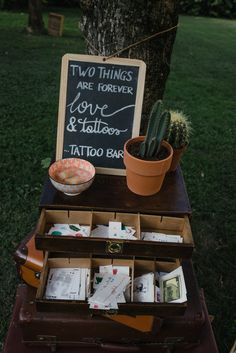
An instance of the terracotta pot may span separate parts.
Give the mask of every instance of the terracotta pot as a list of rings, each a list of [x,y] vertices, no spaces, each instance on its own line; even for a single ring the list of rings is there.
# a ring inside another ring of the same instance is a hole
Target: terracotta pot
[[[173,152],[171,145],[165,141],[161,144],[167,149],[169,153],[168,157],[162,160],[154,161],[150,161],[139,159],[131,155],[127,150],[128,146],[138,141],[142,142],[146,136],[139,136],[131,139],[126,142],[124,148],[124,163],[126,167],[126,175],[127,185],[130,190],[135,193],[139,195],[146,196],[152,195],[160,191],[161,187],[163,183],[166,172],[169,170],[171,163]]]
[[[173,156],[171,165],[169,171],[169,172],[173,171],[172,172],[176,170],[181,159],[182,155],[185,151],[187,148],[187,146],[185,146],[179,149],[177,149],[173,148]]]

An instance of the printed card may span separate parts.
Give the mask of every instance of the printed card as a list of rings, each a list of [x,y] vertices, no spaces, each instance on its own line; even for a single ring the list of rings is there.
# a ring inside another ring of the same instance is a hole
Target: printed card
[[[90,297],[88,301],[89,301],[90,307],[95,306],[99,306],[99,307],[103,306],[108,309],[112,307],[113,309],[117,304],[117,297],[119,301],[124,299],[121,296],[125,290],[130,281],[130,277],[125,275],[112,275],[108,273],[103,273],[103,278],[101,282],[97,288],[93,296]]]
[[[135,302],[154,302],[154,273],[147,273],[134,279],[133,293]]]
[[[151,232],[142,232],[141,235],[141,239],[147,241],[152,241],[165,242],[182,243],[183,241],[183,240],[182,236],[178,235],[174,235],[161,233]]]
[[[186,301],[187,301],[187,297],[186,288],[182,267],[181,266],[169,273],[160,277],[159,283],[160,283],[161,296],[161,300],[162,302],[175,303],[182,303]]]
[[[88,274],[91,270],[84,268],[50,268],[49,272],[45,294],[45,298],[48,299],[73,300],[86,300],[86,291],[88,295],[88,281],[90,277]]]
[[[64,236],[83,237],[89,237],[90,233],[90,226],[83,225],[77,224],[61,224],[57,223],[59,224],[54,224],[49,230],[48,234],[50,235],[59,236]]]
[[[95,225],[97,226],[93,229],[92,229],[91,233],[91,237],[108,238],[109,236],[109,227],[105,225]]]

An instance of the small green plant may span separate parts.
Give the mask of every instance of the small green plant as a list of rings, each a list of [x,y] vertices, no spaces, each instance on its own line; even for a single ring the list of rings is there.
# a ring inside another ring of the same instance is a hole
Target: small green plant
[[[42,160],[41,161],[41,166],[43,169],[47,169],[50,165],[51,163],[51,159],[52,158],[48,157]]]
[[[179,149],[188,145],[190,140],[191,130],[192,132],[191,124],[188,118],[183,112],[179,111],[170,111],[171,117],[171,119],[168,132],[167,131],[166,139],[173,148],[178,149]]]
[[[161,147],[162,141],[168,130],[171,116],[169,111],[163,111],[163,104],[161,100],[158,100],[153,106],[150,114],[148,126],[146,135],[145,140],[141,143],[139,152],[139,156],[143,159],[153,158],[157,156],[159,152]]]

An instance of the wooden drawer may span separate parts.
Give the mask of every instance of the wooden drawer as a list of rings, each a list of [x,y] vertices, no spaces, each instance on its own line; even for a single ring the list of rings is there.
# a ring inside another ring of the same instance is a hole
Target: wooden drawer
[[[190,270],[184,262],[181,264],[179,259],[153,259],[149,260],[142,258],[135,257],[129,258],[123,258],[93,257],[95,256],[81,258],[75,257],[54,257],[59,255],[53,254],[53,255],[46,253],[43,269],[40,280],[40,285],[37,291],[36,298],[36,306],[39,311],[56,312],[72,312],[76,311],[82,313],[104,313],[104,310],[98,310],[90,309],[87,301],[73,300],[64,300],[46,299],[45,294],[50,268],[89,268],[90,272],[91,294],[94,273],[96,273],[99,266],[113,265],[118,266],[129,266],[131,282],[129,301],[118,305],[118,310],[106,310],[105,313],[114,313],[132,315],[156,315],[160,317],[165,317],[179,315],[183,315],[187,306],[187,302],[181,303],[153,302],[136,302],[133,294],[134,278],[143,274],[157,271],[170,272],[182,265],[184,277],[187,293],[187,298],[193,296],[196,286],[194,275],[191,266]]]
[[[114,254],[134,256],[159,257],[190,258],[194,247],[191,229],[188,217],[175,217],[134,213],[104,212],[62,210],[54,210],[42,209],[40,217],[37,227],[35,240],[37,249],[53,252],[77,252],[81,254],[102,254],[107,255]],[[108,225],[110,221],[119,221],[125,226],[132,226],[135,230],[135,240],[117,239],[91,236],[91,231],[97,224]],[[51,226],[56,223],[67,224],[76,224],[85,225],[90,227],[90,235],[87,237],[76,237],[65,235],[57,236],[48,234]],[[154,232],[172,235],[179,235],[184,239],[182,243],[142,240],[142,236],[143,232]]]

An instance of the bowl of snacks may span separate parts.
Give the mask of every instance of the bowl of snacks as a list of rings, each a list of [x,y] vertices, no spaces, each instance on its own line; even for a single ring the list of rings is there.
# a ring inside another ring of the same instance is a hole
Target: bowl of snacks
[[[54,187],[65,194],[70,196],[74,196],[79,194],[90,187],[94,179],[95,175],[95,167],[89,162],[85,160],[77,158],[67,158],[58,160],[51,165],[48,172],[49,173],[49,177]]]

